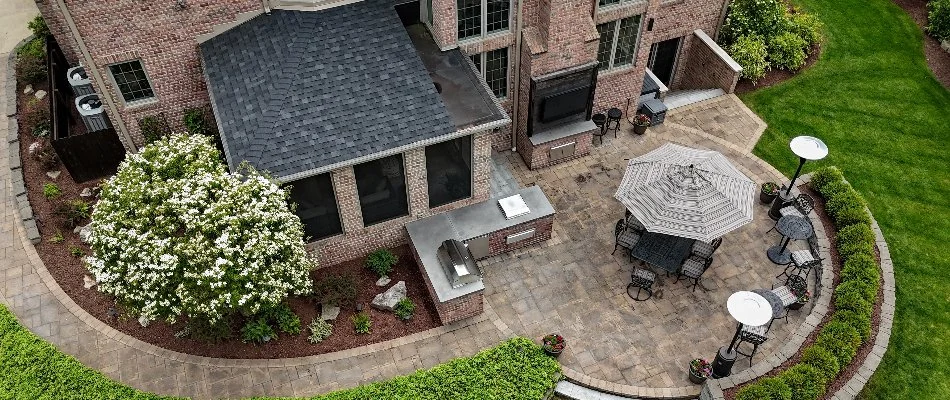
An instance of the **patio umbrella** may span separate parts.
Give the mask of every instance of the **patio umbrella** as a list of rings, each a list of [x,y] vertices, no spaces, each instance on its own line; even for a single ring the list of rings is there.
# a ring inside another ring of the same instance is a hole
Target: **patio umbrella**
[[[615,196],[644,226],[647,231],[700,240],[708,242],[729,232],[751,221],[755,183],[739,171],[719,152],[699,150],[668,143],[644,155],[630,160]]]

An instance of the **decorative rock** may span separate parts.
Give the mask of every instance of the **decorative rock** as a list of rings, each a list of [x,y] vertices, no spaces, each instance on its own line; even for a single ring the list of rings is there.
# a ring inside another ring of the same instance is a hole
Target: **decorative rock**
[[[47,92],[43,90],[39,90],[34,93],[34,96],[38,99],[42,100],[46,96]]]
[[[321,304],[321,319],[327,321],[331,321],[335,320],[338,316],[340,312],[340,307],[326,304]]]
[[[89,275],[85,275],[83,276],[84,288],[89,289],[90,289],[97,284],[96,280],[89,276]]]
[[[30,94],[34,92],[32,85],[28,85],[24,88],[23,93],[26,94]]]
[[[86,187],[85,189],[84,187],[80,194],[80,197],[91,197],[93,196],[93,192],[91,188]]]
[[[74,228],[73,233],[77,233],[77,234],[82,230],[83,226],[77,226],[75,227]]]
[[[34,142],[29,145],[28,150],[29,155],[33,155],[43,147],[42,143],[40,142]]]
[[[375,284],[379,287],[384,287],[391,283],[391,279],[387,276],[383,276],[377,280]]]
[[[82,227],[81,227],[78,233],[80,239],[83,243],[90,244],[92,233],[91,224],[88,224]]]
[[[399,282],[383,293],[376,295],[372,302],[372,307],[383,310],[393,311],[398,302],[407,297],[407,289],[404,281],[399,281]]]
[[[46,172],[46,175],[52,179],[57,179],[59,175],[60,177],[61,171],[57,170],[55,171],[50,171]]]
[[[138,319],[138,321],[142,327],[147,327],[151,321],[149,320],[144,316],[140,316]]]

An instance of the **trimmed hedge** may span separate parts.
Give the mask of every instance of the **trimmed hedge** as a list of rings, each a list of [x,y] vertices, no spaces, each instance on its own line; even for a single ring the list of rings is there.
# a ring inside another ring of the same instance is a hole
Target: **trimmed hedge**
[[[808,43],[797,34],[789,31],[778,35],[770,42],[768,46],[772,63],[773,66],[790,71],[796,71],[805,65],[807,55]]]
[[[792,390],[783,380],[776,378],[763,378],[754,384],[745,386],[738,391],[735,400],[792,400]]]
[[[525,338],[515,337],[493,348],[488,349],[468,358],[460,358],[424,371],[386,381],[332,393],[314,398],[319,400],[394,399],[517,399],[534,400],[543,398],[554,386],[560,372],[560,366],[555,360],[544,353],[540,346]]]
[[[833,382],[840,371],[845,369],[853,359],[862,343],[871,339],[871,324],[873,309],[880,283],[880,273],[874,255],[875,236],[871,227],[871,218],[865,201],[852,186],[845,181],[842,173],[837,167],[826,167],[813,171],[810,186],[825,198],[825,209],[837,228],[837,248],[843,264],[840,276],[841,280],[834,292],[834,302],[836,309],[829,322],[822,327],[814,344],[804,350],[800,361],[774,378],[761,379],[740,389],[736,400],[767,399],[813,400],[823,396],[827,384]],[[781,381],[784,388],[788,389],[788,397],[770,397],[775,391],[776,379]]]
[[[926,30],[932,35],[938,39],[946,40],[950,40],[950,0],[930,0],[927,5],[928,15],[928,23]]]
[[[153,399],[172,399],[139,391],[120,384],[108,378],[97,371],[84,366],[76,359],[60,352],[53,346],[39,338],[19,324],[14,315],[4,306],[0,304],[0,370],[5,371],[0,376],[0,399],[47,399],[51,400],[68,399],[134,399],[138,400]]]

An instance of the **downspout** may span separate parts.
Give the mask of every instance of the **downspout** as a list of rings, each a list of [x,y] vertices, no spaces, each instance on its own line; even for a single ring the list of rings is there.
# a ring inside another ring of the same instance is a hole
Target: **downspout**
[[[60,10],[64,17],[65,22],[78,46],[86,68],[87,72],[90,72],[98,88],[100,88],[100,98],[105,99],[105,103],[111,115],[115,117],[113,122],[118,128],[118,136],[124,147],[129,151],[135,151],[136,148],[125,124],[118,112],[118,108],[114,99],[99,70],[95,65],[94,61],[84,41],[79,33],[78,29],[66,5],[63,0],[56,0],[56,5]]]
[[[517,141],[516,136],[519,125],[520,85],[521,65],[522,43],[522,13],[524,0],[518,0],[518,5],[516,21],[515,61],[516,73],[514,77],[513,94],[511,136],[511,151],[517,151]]]

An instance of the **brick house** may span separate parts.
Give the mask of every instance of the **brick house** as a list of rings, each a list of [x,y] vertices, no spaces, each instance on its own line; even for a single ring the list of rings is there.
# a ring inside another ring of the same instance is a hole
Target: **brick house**
[[[489,199],[490,152],[516,150],[532,169],[588,154],[595,129],[590,115],[615,107],[633,113],[645,86],[733,91],[738,74],[735,64],[709,39],[717,33],[729,0],[218,0],[108,1],[36,0],[43,15],[70,63],[84,64],[125,147],[131,150],[144,143],[136,121],[162,112],[178,130],[184,108],[212,105],[231,170],[245,161],[294,186],[292,198],[323,263],[332,263],[405,242],[407,222]]]

